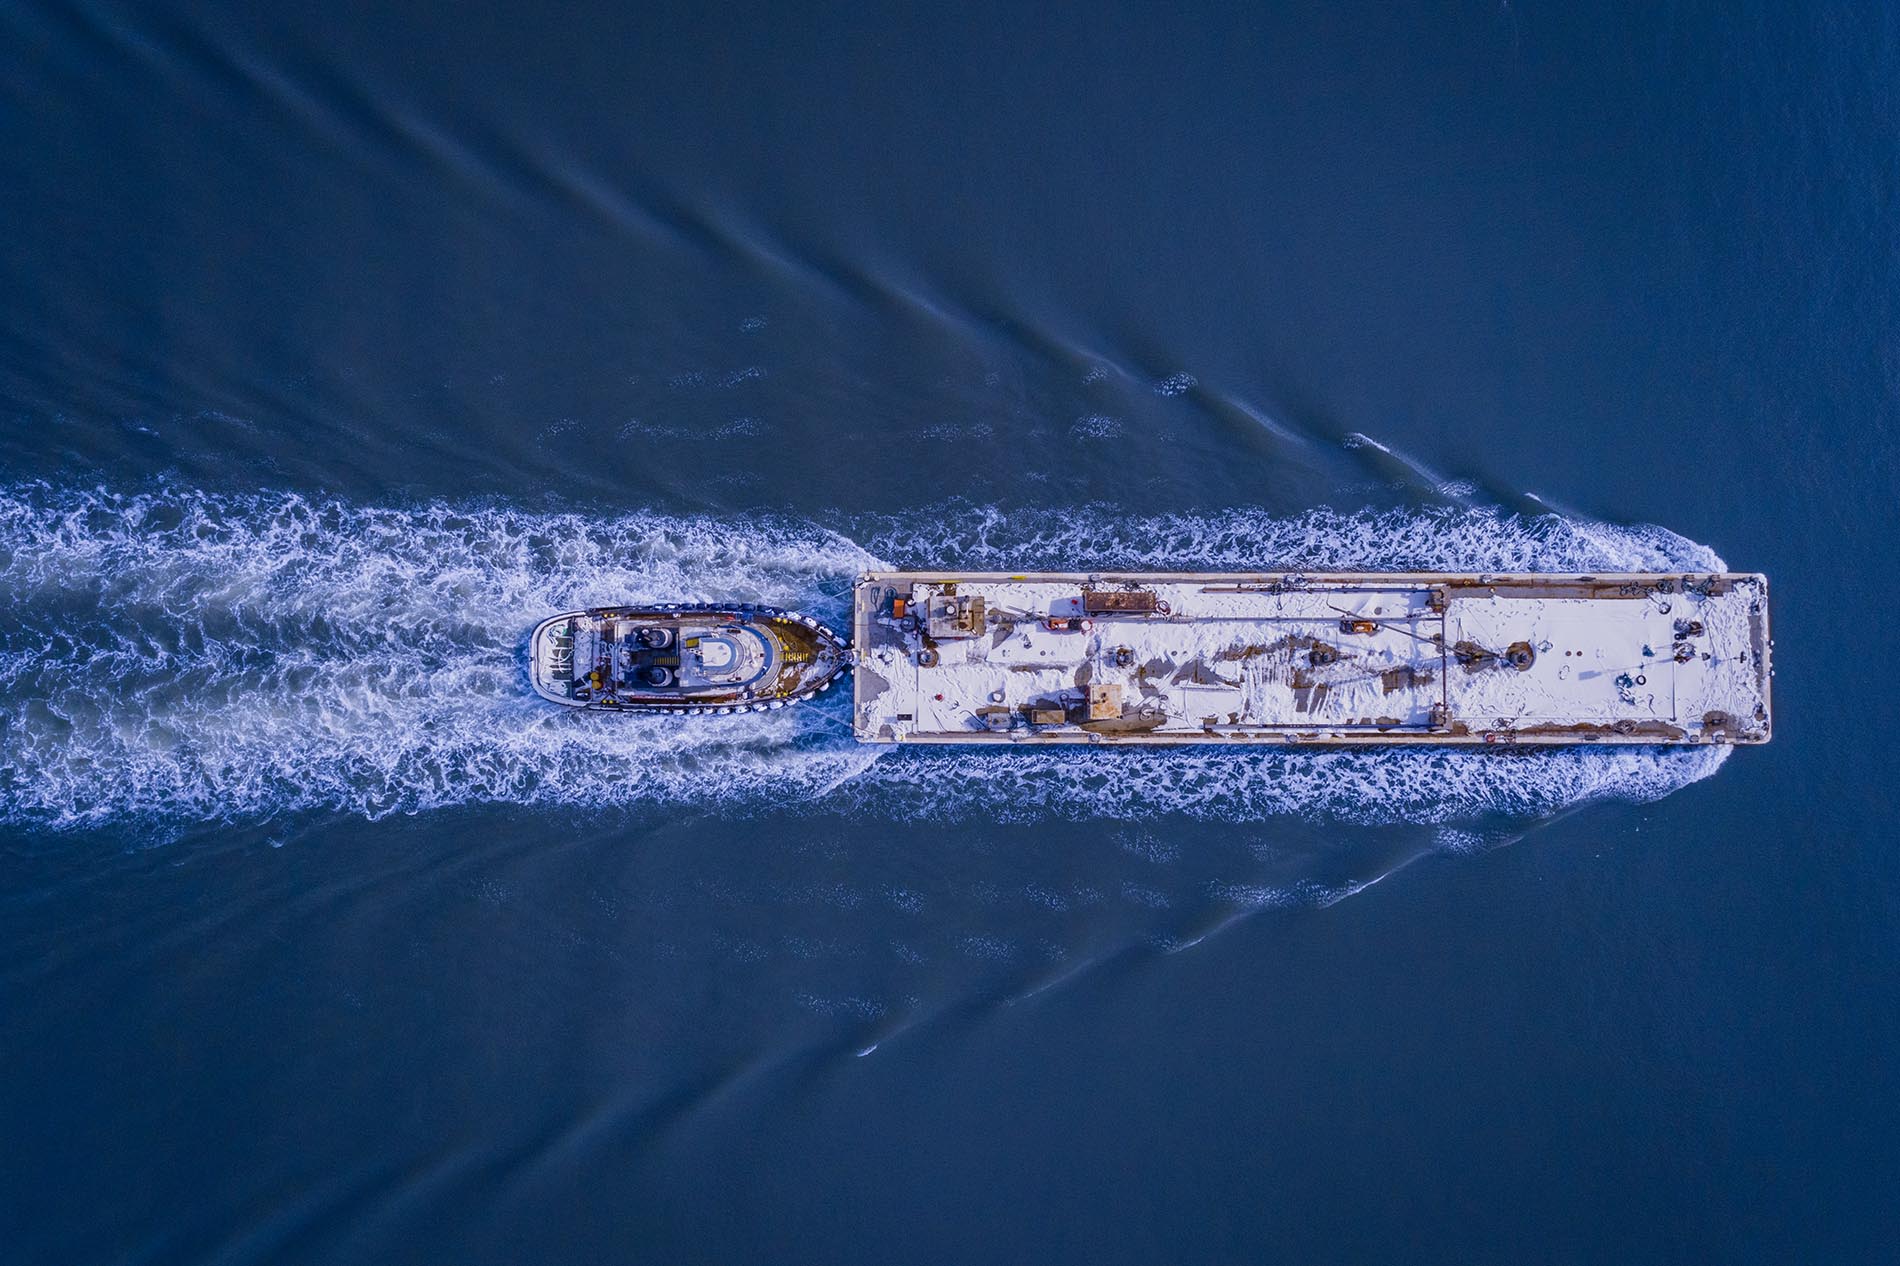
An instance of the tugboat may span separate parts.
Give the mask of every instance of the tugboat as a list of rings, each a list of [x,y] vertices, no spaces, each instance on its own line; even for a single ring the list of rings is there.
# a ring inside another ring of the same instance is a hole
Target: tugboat
[[[850,653],[843,639],[810,616],[759,605],[663,604],[647,606],[607,607],[556,615],[535,626],[529,643],[532,686],[541,697],[568,707],[606,711],[678,714],[728,714],[774,710],[825,692],[850,666]]]

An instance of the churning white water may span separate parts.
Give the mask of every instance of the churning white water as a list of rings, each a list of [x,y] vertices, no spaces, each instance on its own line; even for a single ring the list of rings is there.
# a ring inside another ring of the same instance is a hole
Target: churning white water
[[[373,507],[283,493],[224,495],[168,488],[134,493],[30,485],[0,491],[0,819],[65,827],[130,818],[237,819],[304,809],[376,816],[472,802],[615,806],[673,802],[744,812],[789,804],[1012,818],[1177,814],[1245,820],[1283,814],[1442,822],[1488,813],[1539,815],[1592,797],[1654,798],[1715,771],[1721,750],[1580,749],[1537,752],[1232,750],[965,752],[864,749],[850,739],[841,696],[774,714],[689,719],[568,713],[534,700],[525,685],[524,640],[531,623],[555,610],[624,601],[755,600],[841,620],[854,573],[865,566],[1573,570],[1720,569],[1711,551],[1667,532],[1465,509],[1277,517],[1237,509],[1209,515],[1124,516],[1110,507],[1021,511],[954,505],[900,517],[840,519],[835,526],[775,517],[589,516],[468,503]]]

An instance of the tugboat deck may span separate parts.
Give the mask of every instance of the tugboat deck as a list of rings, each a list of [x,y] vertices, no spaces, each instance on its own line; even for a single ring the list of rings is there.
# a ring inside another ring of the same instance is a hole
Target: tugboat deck
[[[1769,652],[1766,579],[1758,575],[1594,575],[1051,573],[886,572],[861,575],[854,601],[854,730],[863,742],[1397,743],[1760,743],[1769,739]]]

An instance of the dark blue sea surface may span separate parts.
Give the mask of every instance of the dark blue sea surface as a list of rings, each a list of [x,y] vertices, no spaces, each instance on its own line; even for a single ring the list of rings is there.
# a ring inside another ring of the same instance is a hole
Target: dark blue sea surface
[[[1900,535],[1900,19],[1889,5],[1494,2],[1148,6],[333,6],[85,2],[0,5],[0,1256],[21,1263],[1183,1262],[1879,1262],[1900,1236],[1900,936],[1894,630]],[[1764,570],[1774,583],[1776,741],[1745,751],[944,753],[855,746],[843,697],[758,719],[558,716],[526,691],[525,632],[551,610],[613,600],[758,599],[838,618],[857,569],[870,565]]]

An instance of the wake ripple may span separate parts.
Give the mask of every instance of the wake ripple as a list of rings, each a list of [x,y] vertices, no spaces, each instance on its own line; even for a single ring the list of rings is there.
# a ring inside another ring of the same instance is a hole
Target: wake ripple
[[[1212,514],[1129,515],[1108,504],[1074,509],[1006,510],[991,506],[955,504],[936,512],[901,517],[867,517],[854,527],[867,550],[902,567],[978,570],[1109,570],[1116,569],[1357,571],[1362,570],[1461,570],[1477,572],[1720,571],[1727,566],[1712,550],[1659,526],[1621,527],[1549,514],[1528,518],[1488,509],[1444,507],[1353,513],[1322,509],[1280,518],[1258,510],[1234,509]]]
[[[1594,797],[1651,798],[1714,772],[1720,752],[1623,749],[1501,754],[1442,751],[887,752],[854,744],[840,699],[772,714],[695,720],[577,715],[548,707],[527,692],[524,632],[547,612],[612,602],[732,599],[801,608],[835,622],[845,615],[852,576],[864,566],[1269,568],[1716,569],[1722,562],[1705,548],[1657,528],[1621,529],[1548,516],[1528,519],[1484,511],[1126,516],[1109,507],[1019,512],[955,505],[903,518],[862,519],[840,530],[789,518],[716,519],[642,513],[610,518],[442,502],[388,509],[283,493],[224,495],[166,488],[140,493],[29,486],[0,490],[0,596],[10,615],[0,635],[0,822],[72,827],[132,819],[239,820],[307,810],[382,816],[478,802],[591,806],[679,803],[744,811],[795,804],[997,817],[1184,815],[1244,820],[1298,812],[1367,820],[1445,821],[1490,812],[1539,815]]]

